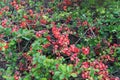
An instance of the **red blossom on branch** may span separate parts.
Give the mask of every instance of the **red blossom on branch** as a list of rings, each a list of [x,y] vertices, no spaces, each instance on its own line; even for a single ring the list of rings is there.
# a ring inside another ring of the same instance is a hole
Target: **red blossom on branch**
[[[88,55],[90,52],[90,48],[88,47],[84,48],[86,47],[82,47],[82,53],[86,55]]]

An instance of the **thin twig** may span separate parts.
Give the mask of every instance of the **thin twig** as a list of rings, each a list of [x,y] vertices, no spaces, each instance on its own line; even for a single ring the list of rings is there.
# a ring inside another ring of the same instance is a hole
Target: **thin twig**
[[[23,53],[25,49],[28,45],[30,41],[29,40],[23,49],[22,51]]]
[[[120,71],[120,69],[118,69],[112,73],[111,74],[113,75]]]
[[[90,28],[89,28],[84,32],[83,36],[79,38],[75,43],[75,45],[82,39],[80,38],[84,37],[84,36]]]
[[[5,42],[9,42],[7,41],[2,38],[0,38],[0,40],[1,40]]]
[[[90,30],[92,33],[95,38],[96,36],[92,29],[90,27]]]
[[[19,53],[21,49],[20,48],[20,43],[18,43],[18,47]]]

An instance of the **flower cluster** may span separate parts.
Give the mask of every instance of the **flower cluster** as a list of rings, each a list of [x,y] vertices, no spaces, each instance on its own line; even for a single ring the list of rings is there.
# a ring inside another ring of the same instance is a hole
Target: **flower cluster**
[[[18,5],[16,0],[13,0],[10,4],[17,10],[19,10],[20,6]]]
[[[91,78],[90,69],[93,68],[95,72],[94,71],[94,75],[101,76],[101,78],[99,79],[104,80],[112,80],[110,79],[116,80],[120,80],[118,79],[120,78],[116,77],[114,79],[112,78],[114,77],[110,77],[110,76],[107,69],[109,67],[103,63],[103,62],[99,60],[95,60],[92,62],[87,62],[87,61],[82,63],[82,66],[81,66],[84,70],[82,73],[82,78],[86,79],[90,79]]]
[[[63,27],[57,28],[57,27],[54,22],[52,29],[52,31],[53,35],[56,40],[57,41],[52,41],[53,47],[53,52],[57,54],[55,55],[59,55],[60,57],[61,53],[63,55],[68,55],[66,56],[70,57],[71,62],[72,61],[76,61],[75,62],[76,65],[79,61],[78,56],[77,56],[80,51],[81,50],[74,45],[75,44],[70,44],[69,36],[69,32],[64,33],[64,31],[67,31],[65,30],[69,31],[69,30]]]
[[[90,52],[90,48],[88,47],[84,48],[86,47],[82,47],[82,53],[86,55],[88,55]]]
[[[48,31],[46,30],[39,30],[41,31],[36,31],[36,37],[39,38],[45,33]]]

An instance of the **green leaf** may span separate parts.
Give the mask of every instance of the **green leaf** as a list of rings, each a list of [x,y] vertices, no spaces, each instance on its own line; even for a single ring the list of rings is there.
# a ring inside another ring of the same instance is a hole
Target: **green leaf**
[[[23,80],[30,80],[30,76],[28,75],[26,76],[25,77]]]
[[[55,76],[59,76],[60,74],[60,72],[59,71],[55,71]]]
[[[47,80],[47,78],[41,78],[43,79],[39,79],[42,80]]]
[[[67,72],[72,72],[73,65],[72,67],[72,65],[68,65],[70,66],[67,66]]]
[[[93,77],[94,77],[95,70],[92,68],[90,68],[90,76]]]
[[[73,77],[77,77],[77,74],[76,73],[72,73],[71,76]]]
[[[64,79],[65,78],[64,74],[61,74],[59,77],[60,80]]]
[[[22,38],[29,41],[31,39],[24,36],[22,36]]]

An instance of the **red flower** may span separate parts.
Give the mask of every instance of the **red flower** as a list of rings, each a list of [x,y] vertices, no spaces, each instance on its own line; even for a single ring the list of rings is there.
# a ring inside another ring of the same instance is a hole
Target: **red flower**
[[[46,25],[47,24],[47,20],[43,19],[41,19],[40,22],[41,24]]]
[[[26,21],[22,21],[20,25],[22,29],[23,28],[26,28],[27,26],[27,25]]]
[[[8,49],[9,45],[9,43],[5,43],[7,44],[3,47],[6,49]]]
[[[89,68],[90,64],[89,62],[83,62],[82,65],[83,68]]]
[[[17,10],[19,10],[19,5],[17,3],[15,6],[16,11]]]
[[[46,40],[51,41],[51,37],[49,35],[45,37],[48,39]]]
[[[120,80],[120,78],[118,77],[114,77],[109,80]]]
[[[80,50],[74,45],[70,45],[70,50],[75,53],[79,53]]]
[[[42,53],[42,50],[38,50],[37,52]]]
[[[47,9],[47,11],[48,13],[52,12],[52,9]]]
[[[46,43],[48,44],[45,44],[41,47],[46,48],[50,46],[50,43]]]
[[[70,52],[68,48],[68,47],[65,48],[61,51],[68,56],[70,56],[71,53]]]
[[[5,20],[2,20],[1,25],[4,27],[6,27],[7,23],[7,19],[3,19]]]
[[[67,10],[67,6],[63,6],[63,10],[66,11]]]
[[[31,14],[33,14],[33,10],[30,9],[29,12]]]
[[[87,20],[86,22],[85,20],[82,24],[82,26],[87,26],[88,24]]]
[[[89,76],[89,71],[86,71],[82,72],[82,77],[83,79],[87,79],[91,76]]]
[[[62,46],[68,45],[70,43],[68,38],[67,35],[63,35],[59,37],[61,38],[58,39],[58,43]]]
[[[60,37],[60,33],[58,28],[54,25],[52,28],[52,32],[55,38],[59,38]]]
[[[0,16],[3,14],[1,10],[0,12]]]
[[[20,74],[17,70],[14,75],[14,80],[19,80],[20,78],[19,74],[20,76]]]
[[[26,15],[24,15],[23,18],[28,19],[28,16]]]
[[[12,29],[12,32],[17,32],[19,30],[18,26],[14,26]]]
[[[13,5],[11,6],[15,6],[16,5],[16,1],[15,0],[9,4]]]
[[[86,55],[88,55],[90,51],[90,48],[88,47],[84,48],[86,47],[82,47],[82,53]]]
[[[70,58],[71,61],[74,61],[76,59],[77,55],[78,54],[73,54]]]
[[[37,39],[38,38],[42,36],[42,34],[43,34],[47,31],[45,30],[40,30],[42,31],[37,31],[36,34]]]
[[[69,0],[64,0],[63,4],[64,3],[66,5],[71,5],[73,3]]]
[[[4,36],[4,34],[0,34],[0,38],[3,38]]]

